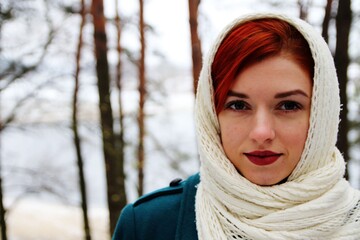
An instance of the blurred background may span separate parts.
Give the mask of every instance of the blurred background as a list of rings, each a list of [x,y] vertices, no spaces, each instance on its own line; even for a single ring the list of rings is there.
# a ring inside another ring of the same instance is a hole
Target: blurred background
[[[193,107],[196,90],[196,81],[200,71],[202,58],[221,29],[233,19],[243,14],[260,11],[281,12],[304,19],[317,29],[328,43],[334,56],[339,78],[343,106],[338,145],[348,163],[346,176],[355,188],[360,188],[360,47],[360,0],[241,0],[197,0],[179,1],[157,0],[0,0],[0,218],[1,236],[3,240],[82,239],[109,239],[113,230],[122,207],[139,196],[161,187],[167,186],[173,178],[184,178],[197,172],[199,167],[193,118]]]

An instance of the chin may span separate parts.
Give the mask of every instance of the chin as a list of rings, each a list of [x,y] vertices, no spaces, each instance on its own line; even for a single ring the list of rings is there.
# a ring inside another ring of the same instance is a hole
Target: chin
[[[279,179],[251,179],[247,178],[249,181],[257,185],[266,187],[267,186],[272,186],[282,184],[286,182],[287,182],[288,177],[286,177],[286,178],[278,180]]]

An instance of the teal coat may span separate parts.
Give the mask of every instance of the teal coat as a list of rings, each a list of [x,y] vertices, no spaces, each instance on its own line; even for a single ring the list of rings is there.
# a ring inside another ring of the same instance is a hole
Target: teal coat
[[[112,240],[193,240],[198,239],[197,235],[195,219],[195,198],[197,186],[200,180],[198,173],[183,181],[176,179],[170,183],[170,186],[145,195],[132,204],[127,205],[122,211],[120,216]]]

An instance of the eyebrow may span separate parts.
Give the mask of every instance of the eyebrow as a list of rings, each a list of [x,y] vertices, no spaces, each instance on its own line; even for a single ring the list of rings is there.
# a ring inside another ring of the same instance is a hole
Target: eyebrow
[[[309,96],[303,91],[299,89],[295,90],[294,90],[278,93],[275,96],[275,98],[284,98],[295,95],[301,95],[306,97],[309,98]],[[232,96],[240,98],[248,99],[249,97],[249,96],[243,93],[235,92],[229,89],[228,96]]]
[[[243,93],[235,92],[231,90],[229,90],[228,95],[229,96],[233,96],[235,97],[248,99],[249,97],[249,96]]]
[[[295,95],[301,95],[306,97],[309,98],[309,96],[303,91],[299,89],[298,90],[294,90],[281,93],[276,94],[275,97],[276,98],[284,98]]]

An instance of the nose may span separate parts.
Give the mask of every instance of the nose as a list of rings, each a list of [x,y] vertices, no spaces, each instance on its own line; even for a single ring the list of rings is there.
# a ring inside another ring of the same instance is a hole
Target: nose
[[[249,135],[250,139],[261,145],[267,143],[271,142],[275,137],[274,121],[271,115],[272,114],[265,111],[258,111],[254,116],[251,130]]]

